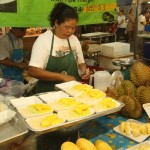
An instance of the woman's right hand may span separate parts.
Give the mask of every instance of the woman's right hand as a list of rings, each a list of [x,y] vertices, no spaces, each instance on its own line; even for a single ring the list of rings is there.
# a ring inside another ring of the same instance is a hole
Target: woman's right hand
[[[62,74],[63,78],[63,82],[67,82],[71,81],[76,80],[74,76],[66,75],[67,74]]]

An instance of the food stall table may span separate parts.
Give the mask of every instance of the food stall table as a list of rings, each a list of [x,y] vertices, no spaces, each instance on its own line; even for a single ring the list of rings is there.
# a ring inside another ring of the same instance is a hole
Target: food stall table
[[[78,137],[78,132],[80,137],[86,138],[93,142],[93,144],[96,140],[100,139],[105,141],[111,145],[113,149],[114,150],[124,150],[128,148],[137,144],[139,144],[138,143],[119,134],[114,131],[113,128],[119,125],[121,121],[125,121],[129,119],[125,117],[124,117],[118,113],[113,113],[115,114],[110,114],[106,116],[100,117],[96,119],[94,119],[90,121],[84,126],[77,131],[68,136],[64,135],[57,136],[55,136],[55,132],[50,135],[51,134],[42,137],[42,138],[39,139],[38,146],[38,150],[49,150],[53,149],[56,150],[60,150],[60,147],[62,143],[69,140],[70,141],[75,143]],[[149,121],[148,118],[148,116],[144,113],[143,112],[143,116],[137,120],[142,122],[145,123]],[[150,138],[149,138],[145,140],[150,140]],[[43,144],[44,142],[44,146]]]
[[[93,39],[99,39],[99,44],[101,44],[102,38],[113,37],[114,35],[115,39],[116,42],[116,34],[112,33],[104,32],[92,32],[94,33],[89,33],[81,34],[82,39],[83,38],[92,40]]]

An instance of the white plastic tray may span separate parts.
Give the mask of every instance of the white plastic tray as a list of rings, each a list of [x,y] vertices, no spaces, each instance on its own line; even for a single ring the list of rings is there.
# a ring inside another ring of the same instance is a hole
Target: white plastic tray
[[[84,90],[83,91],[81,90],[72,89],[73,86],[80,84],[82,85],[82,83],[75,81],[71,81],[69,82],[68,82],[63,83],[59,84],[54,85],[59,89],[65,92],[71,96],[76,96],[83,92]],[[92,86],[88,85],[87,86],[94,88]]]
[[[15,99],[11,99],[10,101],[13,106],[17,108],[24,107],[26,107],[33,104],[38,104],[43,103],[39,98],[35,96],[30,96],[32,97],[23,97]]]
[[[120,125],[119,125],[115,127],[114,130],[114,131],[118,132],[118,133],[123,135],[135,141],[141,143],[139,142],[143,142],[148,136],[149,138],[149,135],[145,135],[141,134],[140,136],[136,137],[131,135],[131,136],[126,135],[126,134],[121,132],[120,127]],[[129,119],[126,121],[131,122],[137,122],[142,124],[142,122],[132,119]]]
[[[51,92],[44,94],[38,96],[43,100],[43,101],[47,103],[51,103],[55,102],[61,98],[65,98],[70,96],[62,91],[57,91],[59,92]]]
[[[17,108],[17,110],[22,117],[26,119],[27,118],[39,116],[41,115],[53,113],[53,109],[51,108],[52,109],[46,112],[33,112],[28,106],[26,107],[21,107]],[[45,104],[43,105],[47,105],[49,104]]]
[[[150,119],[150,103],[145,103],[147,104],[143,104],[143,107]]]
[[[62,117],[63,121],[63,122],[52,126],[46,127],[48,128],[43,128],[41,125],[42,120],[47,116],[53,115],[51,114],[47,114],[45,115],[39,116],[37,117],[29,118],[24,121],[26,121],[28,125],[30,130],[37,132],[46,130],[54,128],[58,126],[60,126],[67,120],[63,119]],[[58,116],[58,118],[61,118],[61,117]]]
[[[63,118],[68,121],[80,120],[84,118],[88,117],[94,114],[96,112],[91,108],[89,108],[90,112],[90,114],[86,116],[77,115],[73,110],[72,108],[67,110],[61,111],[58,112],[58,113],[61,118]]]
[[[79,95],[75,96],[76,100],[79,102],[89,105],[91,105],[97,102],[105,97],[106,95],[104,92],[99,90],[100,91],[103,95],[103,96],[97,99],[95,98],[89,98],[91,97],[87,95],[89,94],[85,94],[81,93]],[[99,89],[91,89],[93,90],[97,90]],[[82,94],[83,94],[83,95],[82,96]]]
[[[54,85],[59,89],[60,89],[64,91],[78,84],[82,84],[80,82],[74,81],[71,81],[67,82]]]
[[[148,146],[150,150],[150,141],[146,140],[148,141],[145,141],[141,143],[127,149],[125,150],[145,150],[145,149],[142,149],[142,147],[146,145],[147,146]],[[148,150],[147,148],[146,150],[147,150]]]
[[[106,111],[110,111],[111,109],[115,109],[119,107],[120,107],[121,104],[119,102],[112,98],[112,101],[116,103],[116,107],[111,108],[107,108],[100,104],[102,103],[100,103],[103,99],[108,98],[106,97],[102,99],[101,99],[92,105],[92,108],[96,111],[94,112],[98,113]]]

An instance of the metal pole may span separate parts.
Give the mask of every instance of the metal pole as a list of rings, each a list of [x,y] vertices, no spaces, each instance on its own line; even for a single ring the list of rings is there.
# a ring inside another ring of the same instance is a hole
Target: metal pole
[[[138,38],[137,40],[138,36],[137,38],[138,30],[138,12],[139,4],[139,0],[137,0],[136,5],[136,11],[135,24],[135,38],[134,51],[134,58],[136,58],[136,52],[138,48]]]

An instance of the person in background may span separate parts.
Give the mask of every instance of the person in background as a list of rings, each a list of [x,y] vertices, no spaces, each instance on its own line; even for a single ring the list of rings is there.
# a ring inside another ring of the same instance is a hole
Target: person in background
[[[26,62],[24,62],[23,57],[24,57],[23,48],[23,43],[22,38],[25,34],[26,32],[26,28],[22,27],[13,27],[9,30],[10,31],[2,36],[1,35],[0,42],[0,66],[2,73],[2,77],[8,79],[17,80],[23,82],[23,78],[22,74],[25,68],[26,69],[28,65],[28,63]]]
[[[128,20],[127,28],[128,42],[129,42],[133,41],[134,37],[135,27],[135,18],[132,7],[129,11]]]
[[[139,15],[138,20],[138,34],[142,34],[144,31],[144,30],[146,23],[146,16],[147,18],[149,16],[149,12],[146,10],[145,10]]]
[[[76,10],[73,8],[64,3],[57,3],[54,7],[49,17],[50,24],[53,28],[40,35],[33,45],[33,47],[29,64],[28,71],[29,75],[40,80],[38,81],[37,86],[37,93],[51,91],[55,90],[54,88],[55,84],[66,82],[74,80],[80,81],[83,79],[88,79],[90,75],[90,71],[86,67],[85,61],[84,60],[82,51],[81,46],[79,41],[75,35],[73,35],[76,29],[77,24],[78,20],[78,16]],[[81,75],[79,75],[78,70],[79,69],[81,73]]]
[[[126,27],[125,18],[124,14],[124,10],[121,9],[121,11],[120,9],[118,15],[117,20],[117,32],[116,30],[117,37],[117,41],[121,39],[119,38],[122,37],[127,41],[126,34],[125,35]]]

